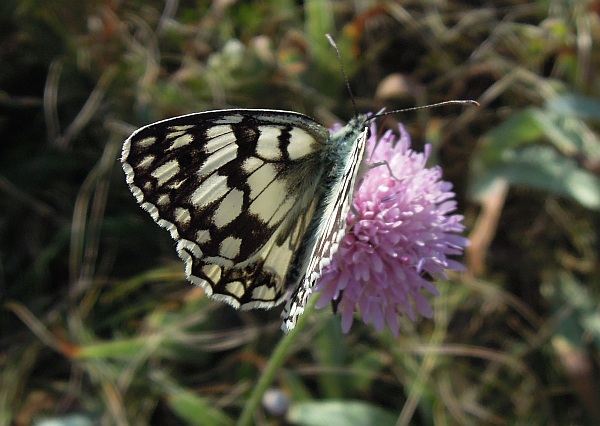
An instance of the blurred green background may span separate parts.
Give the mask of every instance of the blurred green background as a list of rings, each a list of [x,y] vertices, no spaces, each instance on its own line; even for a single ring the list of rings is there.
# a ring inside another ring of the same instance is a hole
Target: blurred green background
[[[227,425],[235,423],[265,425],[600,425],[600,267],[598,256],[600,225],[600,101],[600,0],[378,1],[205,0],[129,1],[3,0],[0,5],[0,425],[52,424],[57,425]],[[118,161],[122,142],[136,127],[179,114],[230,107],[287,109],[308,114],[326,125],[349,120],[354,112],[335,56],[324,35],[330,32],[337,41],[360,111],[402,108],[453,99],[476,99],[482,108],[447,107],[393,115],[378,124],[396,129],[396,120],[405,124],[417,149],[430,142],[446,179],[453,182],[472,244],[464,259],[468,271],[437,283],[442,295],[432,300],[435,312],[433,320],[403,321],[399,339],[356,322],[348,335],[341,334],[339,318],[326,309],[311,314],[300,332],[286,341],[279,330],[279,310],[239,312],[204,297],[202,290],[186,283],[172,240],[134,203]],[[265,398],[256,383],[264,370],[262,384],[270,389]],[[277,413],[280,398],[289,404],[288,411]]]

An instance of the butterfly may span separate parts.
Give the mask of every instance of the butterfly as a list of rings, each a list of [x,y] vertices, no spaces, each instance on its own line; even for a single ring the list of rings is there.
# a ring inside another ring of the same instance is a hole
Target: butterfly
[[[345,126],[333,133],[312,118],[296,112],[255,109],[230,109],[189,114],[157,122],[136,130],[123,144],[121,162],[131,193],[158,225],[168,230],[175,241],[178,255],[184,261],[187,280],[203,288],[208,296],[241,309],[270,308],[287,301],[283,313],[282,329],[287,333],[294,328],[324,267],[328,265],[346,231],[346,221],[357,179],[365,170],[365,147],[369,134],[369,123],[375,116],[357,115]]]

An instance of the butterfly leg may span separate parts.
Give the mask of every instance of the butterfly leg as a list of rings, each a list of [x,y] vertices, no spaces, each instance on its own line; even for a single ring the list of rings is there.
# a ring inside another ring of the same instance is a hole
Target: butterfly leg
[[[350,224],[348,225],[347,226],[347,231],[350,231],[354,226],[360,219],[360,214],[359,212],[354,205],[353,203],[350,207],[351,210],[354,216],[354,217]]]
[[[367,169],[370,170],[376,168],[376,167],[385,166],[393,179],[397,181],[401,181],[401,179],[397,178],[394,174],[388,162],[386,161],[380,161],[382,162],[377,162],[368,164]]]

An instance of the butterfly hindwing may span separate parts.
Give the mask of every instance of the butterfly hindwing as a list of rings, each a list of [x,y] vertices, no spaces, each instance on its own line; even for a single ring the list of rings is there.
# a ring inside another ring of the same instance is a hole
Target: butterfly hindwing
[[[121,161],[132,192],[141,205],[159,225],[167,229],[177,242],[177,252],[186,265],[186,275],[191,282],[203,286],[208,295],[240,308],[270,307],[281,302],[287,290],[286,279],[315,209],[318,189],[323,171],[322,162],[329,131],[309,117],[290,112],[263,110],[224,110],[192,114],[158,122],[142,128],[132,134],[124,143]]]
[[[324,193],[318,204],[305,240],[304,255],[300,269],[303,273],[301,281],[288,301],[282,314],[283,320],[282,328],[286,333],[294,328],[298,318],[303,312],[308,299],[316,282],[321,275],[323,268],[330,264],[332,257],[338,249],[339,244],[346,231],[346,222],[348,213],[351,207],[355,183],[359,174],[359,170],[363,162],[368,131],[365,127],[366,117],[360,116],[354,119],[346,126],[331,136],[329,143],[330,151],[325,161],[326,166],[331,172],[325,178],[323,183]]]

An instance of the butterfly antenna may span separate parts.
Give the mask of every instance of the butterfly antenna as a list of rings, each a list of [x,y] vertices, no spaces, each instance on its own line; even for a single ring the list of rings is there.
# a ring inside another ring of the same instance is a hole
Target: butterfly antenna
[[[336,43],[333,38],[330,34],[326,34],[325,36],[334,49],[341,69],[348,93],[349,93],[353,105],[355,116],[358,116],[358,111],[355,98],[352,92],[348,78],[342,60],[341,55]]]
[[[373,119],[384,116],[397,113],[411,111],[433,108],[450,105],[474,105],[480,108],[480,104],[474,100],[451,100],[427,105],[426,105],[397,110],[389,111],[381,111],[369,118]]]

